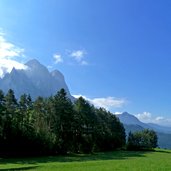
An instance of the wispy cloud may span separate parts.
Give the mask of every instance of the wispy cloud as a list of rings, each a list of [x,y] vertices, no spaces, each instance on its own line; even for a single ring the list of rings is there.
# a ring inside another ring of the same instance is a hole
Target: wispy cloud
[[[154,118],[153,122],[158,124],[166,126],[170,126],[171,128],[171,118],[167,118],[162,116],[158,116]]]
[[[71,56],[72,57],[77,61],[79,62],[84,58],[85,52],[82,50],[78,50],[74,51],[70,54]]]
[[[17,69],[26,69],[27,67],[21,63],[15,60],[21,58],[24,56],[24,49],[17,46],[13,43],[10,42],[5,39],[5,35],[2,31],[0,34],[0,77],[2,78],[6,73],[11,72],[12,68],[15,67]]]
[[[118,108],[123,107],[124,104],[125,106],[125,101],[126,100],[117,98],[111,97],[108,97],[104,98],[98,98],[90,99],[93,104],[98,107],[103,107],[107,109],[109,109],[113,107],[114,108]]]
[[[87,100],[95,106],[98,107],[102,107],[108,110],[112,109],[113,108],[120,108],[124,106],[127,102],[126,100],[121,98],[110,97],[94,98],[89,98],[85,96],[81,95],[72,95],[76,98],[77,98],[81,96]]]
[[[136,115],[137,118],[142,121],[147,121],[145,122],[151,121],[152,117],[150,112],[142,112],[144,113],[140,113]]]
[[[0,58],[3,59],[1,58],[8,59],[6,58],[10,59],[8,58],[20,57],[24,55],[24,50],[25,49],[18,47],[12,43],[9,42],[5,39],[3,34],[1,32],[0,37]]]
[[[115,115],[119,115],[123,113],[124,112],[114,112]]]
[[[64,55],[59,54],[61,53],[56,53],[53,55],[53,59],[55,64],[62,63],[72,65],[76,65],[74,64],[85,66],[85,65],[89,65],[86,59],[86,54],[87,54],[85,50],[70,50],[66,49]]]
[[[154,123],[167,126],[171,126],[171,118],[167,118],[162,116],[154,116],[149,112],[145,112],[141,113],[134,115],[140,120],[143,122],[148,123]]]
[[[86,52],[83,50],[73,50],[75,51],[70,52],[69,56],[71,56],[78,64],[83,65],[88,65],[88,63],[85,59]]]
[[[62,63],[63,61],[63,59],[61,55],[59,54],[54,54],[53,57],[54,58],[56,65],[58,63]]]
[[[157,121],[161,121],[165,119],[164,117],[160,116],[159,116],[154,119]]]

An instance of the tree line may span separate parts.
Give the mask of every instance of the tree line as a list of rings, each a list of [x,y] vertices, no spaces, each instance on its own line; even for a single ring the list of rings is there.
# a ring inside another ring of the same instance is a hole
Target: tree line
[[[14,156],[17,155],[34,155],[65,154],[69,152],[78,153],[88,153],[96,151],[101,151],[114,150],[125,146],[126,138],[125,131],[123,125],[116,116],[102,108],[97,109],[82,97],[76,99],[74,103],[68,98],[64,89],[62,89],[53,96],[48,98],[38,97],[36,100],[32,101],[30,95],[23,94],[18,101],[15,97],[14,91],[10,89],[5,95],[0,89],[0,155]]]
[[[64,89],[62,89],[53,96],[48,98],[38,97],[36,100],[32,101],[30,95],[23,94],[18,101],[15,97],[14,91],[10,89],[6,94],[0,89],[0,155],[11,156],[47,155],[51,155],[71,153],[89,153],[97,151],[109,151],[117,149],[124,148],[131,150],[151,149],[157,147],[157,134],[152,130],[145,130],[129,134],[126,141],[126,136],[124,126],[114,114],[102,108],[96,108],[82,97],[78,98],[73,102],[68,98]]]

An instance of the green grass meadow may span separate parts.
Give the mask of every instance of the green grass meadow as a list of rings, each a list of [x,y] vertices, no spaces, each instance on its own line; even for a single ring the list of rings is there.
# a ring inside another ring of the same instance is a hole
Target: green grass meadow
[[[8,159],[0,158],[0,170],[26,170],[33,171],[31,170],[44,171],[48,171],[52,170],[61,171],[171,171],[171,151],[167,150],[157,150],[152,152],[141,152],[121,151],[107,152],[103,153],[91,154],[77,154],[65,156],[49,157],[30,158],[14,159]]]

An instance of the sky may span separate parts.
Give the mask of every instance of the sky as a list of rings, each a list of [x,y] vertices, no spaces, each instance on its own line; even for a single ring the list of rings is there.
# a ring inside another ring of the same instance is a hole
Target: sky
[[[151,122],[171,126],[171,9],[171,0],[162,1],[158,0],[87,0],[19,0],[15,1],[11,0],[0,1],[0,77],[3,77],[5,73],[10,72],[13,67],[20,69],[25,69],[24,63],[31,59],[36,59],[50,70],[58,69],[64,74],[66,82],[70,90],[71,94],[77,97],[81,95],[98,107],[101,106],[112,112],[117,114],[126,111],[137,116],[142,122]]]

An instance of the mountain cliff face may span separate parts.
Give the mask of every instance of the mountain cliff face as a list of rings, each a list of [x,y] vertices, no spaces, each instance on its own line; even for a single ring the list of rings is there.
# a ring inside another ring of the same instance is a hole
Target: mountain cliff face
[[[144,129],[154,129],[152,130],[156,131],[158,138],[158,143],[159,147],[164,148],[166,148],[171,149],[171,128],[162,126],[155,124],[148,123],[144,123],[138,120],[135,116],[130,114],[126,112],[123,113],[119,115],[116,115],[119,119],[124,125],[124,126],[127,136],[130,131],[132,132],[139,131],[140,131]]]
[[[1,89],[6,93],[9,89],[13,89],[17,98],[19,98],[22,94],[27,93],[25,94],[30,94],[33,99],[34,99],[39,96],[48,97],[57,93],[61,88],[65,89],[67,93],[69,98],[71,98],[72,101],[74,99],[73,98],[70,94],[69,90],[66,84],[64,77],[60,71],[56,70],[49,72],[48,70],[44,65],[40,64],[37,60],[34,59],[29,61],[24,65],[28,68],[25,70],[16,70],[14,67],[13,70],[9,73],[7,73],[4,77],[0,79],[0,89]]]

